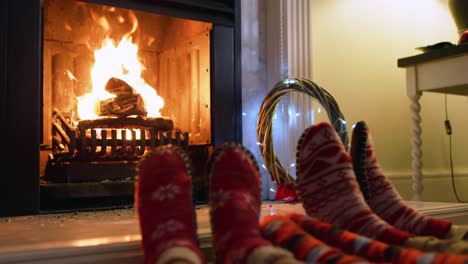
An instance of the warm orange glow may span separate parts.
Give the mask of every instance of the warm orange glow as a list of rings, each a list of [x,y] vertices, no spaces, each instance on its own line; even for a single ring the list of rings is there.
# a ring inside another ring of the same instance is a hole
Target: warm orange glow
[[[141,240],[141,236],[138,234],[131,234],[129,235],[115,236],[101,237],[85,239],[76,240],[72,241],[72,245],[79,247],[86,247],[103,245],[107,245],[113,243],[129,242],[133,242]]]
[[[66,73],[70,80],[77,80],[77,79],[73,74],[73,73],[68,70],[66,70]]]
[[[73,30],[70,24],[66,22],[64,24],[64,28],[69,31],[72,32],[70,31],[74,31]]]
[[[117,131],[115,139],[119,139],[118,140],[122,139],[131,140],[133,139],[133,134],[131,133],[135,132],[135,138],[136,140],[140,140],[142,137],[142,133],[144,133],[145,132],[139,129],[113,129]],[[102,129],[98,128],[94,129],[96,132],[96,136],[97,138],[101,138]],[[86,135],[89,136],[91,136],[91,132],[92,131],[88,130]],[[123,137],[122,132],[125,131],[125,137]],[[109,130],[105,130],[108,132],[109,132]]]
[[[123,80],[133,87],[142,97],[148,113],[148,117],[161,117],[160,110],[164,105],[164,101],[157,93],[155,89],[146,83],[141,76],[141,72],[144,67],[138,59],[138,46],[132,42],[132,34],[137,28],[138,24],[135,16],[131,13],[130,18],[134,21],[132,31],[123,37],[117,45],[108,37],[103,40],[101,48],[94,51],[94,56],[95,62],[91,70],[92,92],[84,95],[78,98],[78,114],[81,119],[95,119],[99,117],[99,102],[116,96],[105,91],[105,86],[108,80],[113,77]],[[105,29],[108,25],[107,20],[98,17],[96,20]]]

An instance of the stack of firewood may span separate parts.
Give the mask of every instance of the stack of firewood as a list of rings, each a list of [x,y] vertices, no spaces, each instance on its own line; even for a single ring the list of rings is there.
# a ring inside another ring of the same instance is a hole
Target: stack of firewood
[[[109,79],[105,87],[105,90],[117,96],[116,97],[101,101],[100,104],[100,116],[110,116],[125,117],[133,115],[140,116],[146,116],[147,112],[144,101],[140,94],[137,93],[135,89],[126,82],[118,78],[113,77]]]

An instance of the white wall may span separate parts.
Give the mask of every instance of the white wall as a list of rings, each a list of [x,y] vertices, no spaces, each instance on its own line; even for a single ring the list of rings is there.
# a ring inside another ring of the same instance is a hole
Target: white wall
[[[399,58],[415,55],[421,53],[414,48],[444,41],[456,43],[458,39],[456,28],[448,9],[446,0],[311,0],[312,34],[313,81],[325,88],[335,97],[349,125],[361,120],[366,121],[372,134],[378,159],[384,170],[406,199],[411,198],[411,173],[410,136],[411,124],[409,107],[410,102],[406,95],[404,69],[396,67]],[[449,148],[448,140],[443,123],[445,119],[444,94],[426,93],[421,97],[423,141],[423,172],[425,176],[423,200],[430,201],[455,201],[450,181]],[[468,200],[468,97],[448,95],[448,110],[453,129],[452,143],[457,190],[462,200]]]
[[[268,86],[266,67],[266,10],[268,6],[264,4],[266,0],[241,0],[241,22],[242,60],[241,58],[242,68],[242,107],[243,115],[242,119],[243,137],[243,145],[253,153],[259,165],[262,181],[262,199],[269,200],[273,198],[275,188],[266,169],[262,165],[264,162],[262,158],[256,137],[256,128],[259,110],[263,99],[266,95],[270,87]]]

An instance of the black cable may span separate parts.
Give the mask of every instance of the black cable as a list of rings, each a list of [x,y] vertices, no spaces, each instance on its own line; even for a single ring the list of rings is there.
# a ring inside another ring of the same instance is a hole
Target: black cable
[[[466,203],[466,201],[462,201],[459,197],[456,187],[455,183],[454,170],[453,162],[452,143],[452,129],[448,115],[447,96],[447,94],[445,94],[445,119],[444,123],[447,135],[449,136],[449,158],[450,162],[451,180],[452,186],[457,202],[464,203]]]

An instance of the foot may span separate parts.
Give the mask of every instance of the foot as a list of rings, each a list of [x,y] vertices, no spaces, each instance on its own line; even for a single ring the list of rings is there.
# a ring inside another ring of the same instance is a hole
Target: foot
[[[135,206],[139,220],[145,263],[164,263],[170,260],[185,260],[191,263],[204,263],[204,257],[198,247],[196,232],[196,225],[195,214],[192,204],[191,167],[189,158],[183,149],[173,145],[159,146],[143,158],[138,165],[138,175],[135,190]]]
[[[429,217],[418,212],[413,209],[406,204],[392,183],[385,175],[376,158],[373,146],[373,142],[368,127],[364,121],[360,121],[356,125],[353,132],[353,143],[357,142],[360,144],[351,147],[351,157],[354,164],[359,164],[359,167],[354,167],[356,173],[359,178],[365,178],[368,185],[369,198],[367,201],[371,209],[381,218],[390,224],[397,228],[419,236],[434,236],[440,238],[445,238],[448,236],[452,223],[447,221]]]
[[[307,128],[300,138],[297,149],[297,168],[298,190],[305,210],[308,215],[317,217],[323,221],[371,238],[375,238],[387,243],[401,245],[409,238],[410,234],[396,229],[381,219],[371,211],[364,199],[353,171],[351,161],[336,132],[329,123],[323,122]]]
[[[260,199],[260,177],[257,164],[252,154],[240,144],[228,142],[218,147],[212,157],[209,168],[210,190],[209,189],[210,199],[209,203],[211,220],[211,227],[214,240],[215,263],[274,263],[269,261],[292,255],[292,254],[281,249],[273,247],[270,242],[263,238],[260,231],[259,222],[261,200]]]

